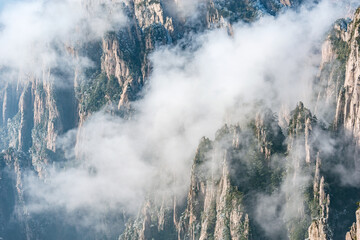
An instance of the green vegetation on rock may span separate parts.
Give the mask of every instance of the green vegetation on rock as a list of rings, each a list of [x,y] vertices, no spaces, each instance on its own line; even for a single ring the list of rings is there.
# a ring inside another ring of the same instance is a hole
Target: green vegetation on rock
[[[83,99],[81,99],[81,103],[82,111],[87,112],[94,112],[99,110],[108,102],[112,103],[116,103],[120,100],[121,92],[121,88],[117,79],[113,75],[109,78],[103,73],[99,73],[96,77],[92,79],[83,86]]]

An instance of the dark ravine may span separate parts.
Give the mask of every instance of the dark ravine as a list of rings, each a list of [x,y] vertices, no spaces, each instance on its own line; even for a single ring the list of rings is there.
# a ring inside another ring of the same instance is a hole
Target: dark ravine
[[[201,33],[214,28],[226,28],[231,35],[233,23],[240,21],[247,23],[255,21],[264,14],[276,15],[288,8],[296,8],[303,4],[301,0],[256,0],[235,1],[207,0],[198,6],[199,16],[193,20],[171,11],[177,3],[173,0],[132,0],[122,4],[130,23],[117,31],[107,33],[100,41],[88,43],[80,47],[66,47],[67,54],[75,58],[86,56],[96,64],[82,73],[75,67],[69,67],[67,72],[43,67],[42,77],[18,74],[19,81],[0,85],[0,147],[2,151],[0,155],[0,239],[117,239],[121,240],[154,239],[301,239],[317,240],[338,239],[354,240],[360,238],[360,211],[357,204],[360,199],[360,191],[357,187],[358,183],[345,183],[333,169],[341,164],[346,170],[355,174],[359,171],[360,124],[359,97],[360,10],[356,11],[353,20],[338,19],[322,47],[322,59],[315,91],[316,106],[313,114],[301,101],[289,115],[285,126],[279,124],[278,116],[269,109],[262,109],[244,125],[225,125],[215,133],[215,139],[202,138],[194,157],[187,196],[183,198],[176,196],[159,199],[149,194],[137,216],[119,215],[104,216],[104,222],[112,224],[111,233],[98,232],[93,229],[72,226],[54,213],[31,215],[26,208],[27,195],[24,189],[24,172],[30,172],[39,179],[46,180],[48,168],[60,161],[64,161],[64,155],[57,145],[56,138],[72,129],[81,129],[87,118],[104,108],[125,119],[131,119],[135,112],[132,103],[142,97],[140,92],[146,87],[152,68],[149,56],[156,48],[165,45],[183,44],[194,33]],[[278,199],[275,214],[276,220],[257,207],[262,199],[271,199]],[[336,142],[334,155],[321,151],[323,136]],[[276,231],[268,231],[263,222],[276,221]],[[66,79],[66,86],[57,84],[54,78]],[[286,211],[295,211],[298,217],[286,217]],[[305,180],[298,180],[301,175],[310,176]],[[315,115],[321,115],[322,119],[318,120]],[[290,185],[293,192],[286,190]],[[327,108],[326,114],[320,111]]]

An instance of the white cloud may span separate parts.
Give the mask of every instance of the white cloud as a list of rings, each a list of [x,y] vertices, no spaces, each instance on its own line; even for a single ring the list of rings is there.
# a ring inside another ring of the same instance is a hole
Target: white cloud
[[[0,12],[0,24],[2,28],[0,31],[0,69],[4,67],[9,68],[15,71],[20,71],[27,74],[39,74],[44,70],[48,68],[59,67],[63,65],[75,65],[75,60],[66,49],[66,47],[71,47],[75,48],[81,44],[89,41],[98,40],[105,33],[110,30],[117,29],[127,20],[122,13],[120,6],[121,1],[104,4],[93,4],[87,5],[81,0],[33,0],[31,1],[22,1],[9,4]]]
[[[311,84],[317,72],[317,65],[320,61],[318,51],[327,31],[335,20],[344,14],[335,6],[325,1],[310,9],[303,8],[298,12],[289,11],[277,17],[266,16],[252,25],[239,24],[234,26],[234,35],[230,37],[224,29],[214,30],[196,37],[192,47],[184,50],[179,47],[164,47],[155,51],[151,58],[154,67],[149,83],[149,87],[144,93],[144,98],[134,104],[138,112],[131,121],[125,121],[102,112],[92,116],[82,128],[76,148],[79,159],[71,161],[66,168],[56,168],[50,172],[46,185],[33,184],[35,196],[32,209],[42,210],[46,203],[53,208],[60,206],[71,212],[79,208],[87,208],[91,211],[102,213],[123,207],[134,214],[148,192],[158,196],[165,194],[178,194],[184,196],[188,189],[190,170],[197,144],[202,136],[213,136],[215,132],[223,123],[245,122],[252,113],[254,104],[260,101],[277,111],[284,105],[292,108],[300,99],[307,105],[311,103]],[[60,29],[65,35],[68,28]],[[33,22],[38,23],[35,15]],[[29,45],[23,47],[28,50]],[[34,32],[36,40],[38,35]]]

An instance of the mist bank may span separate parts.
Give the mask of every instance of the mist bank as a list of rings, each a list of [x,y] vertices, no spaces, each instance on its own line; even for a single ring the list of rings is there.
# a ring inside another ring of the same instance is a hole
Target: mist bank
[[[312,106],[312,83],[317,73],[320,60],[319,48],[334,21],[345,13],[340,11],[336,4],[325,1],[315,6],[302,8],[298,11],[287,11],[275,17],[266,15],[253,24],[236,23],[232,27],[232,34],[228,35],[228,30],[223,28],[212,30],[204,34],[191,36],[193,41],[184,49],[180,46],[168,47],[162,46],[150,56],[153,68],[147,88],[143,91],[143,98],[133,103],[136,113],[129,121],[107,114],[106,110],[92,115],[81,128],[76,145],[77,156],[81,159],[76,159],[72,145],[65,142],[69,139],[74,143],[74,131],[58,140],[65,146],[70,146],[64,150],[70,158],[66,164],[66,168],[55,168],[49,171],[48,183],[41,187],[32,181],[35,195],[34,209],[41,210],[42,206],[61,207],[70,212],[80,207],[103,212],[115,208],[122,207],[135,213],[148,193],[156,195],[172,194],[184,196],[188,188],[191,165],[199,139],[204,136],[213,136],[216,130],[226,123],[244,123],[257,112],[256,105],[262,105],[278,112],[293,108],[298,101],[304,101],[305,105]]]

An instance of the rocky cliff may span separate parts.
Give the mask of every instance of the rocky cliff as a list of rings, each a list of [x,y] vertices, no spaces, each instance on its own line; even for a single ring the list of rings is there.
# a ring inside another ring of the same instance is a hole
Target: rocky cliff
[[[354,240],[359,238],[360,237],[359,226],[359,216],[360,218],[359,214],[360,214],[358,210],[356,212],[356,222],[351,226],[350,231],[346,233],[346,238],[344,239],[349,240]]]
[[[149,214],[149,204],[145,203],[144,208],[133,222],[129,222],[127,229],[120,237],[120,239],[150,239],[156,235],[160,239],[250,239],[252,234],[249,219],[249,210],[253,210],[250,205],[251,191],[256,188],[263,189],[271,188],[279,184],[276,180],[272,183],[270,178],[278,176],[279,170],[272,171],[270,160],[271,154],[283,153],[284,149],[282,142],[276,143],[266,139],[271,139],[274,135],[276,140],[285,141],[280,128],[270,129],[265,129],[266,124],[272,125],[271,120],[276,121],[268,115],[267,118],[257,118],[256,125],[254,119],[254,129],[241,130],[239,126],[225,126],[218,131],[213,141],[207,138],[201,139],[193,164],[189,190],[186,202],[181,207],[181,202],[172,201],[173,205],[165,207],[165,213],[169,216],[164,218],[164,206]],[[280,148],[273,148],[273,152],[269,154],[270,150],[262,153],[263,145],[275,145],[280,143]],[[249,132],[256,131],[258,138],[249,137]],[[158,226],[154,233],[146,226]],[[247,162],[247,158],[251,158],[255,162]],[[238,178],[238,174],[245,174],[246,176]],[[166,229],[160,226],[171,226]],[[259,179],[260,175],[267,179]],[[245,153],[244,158],[238,157]]]

